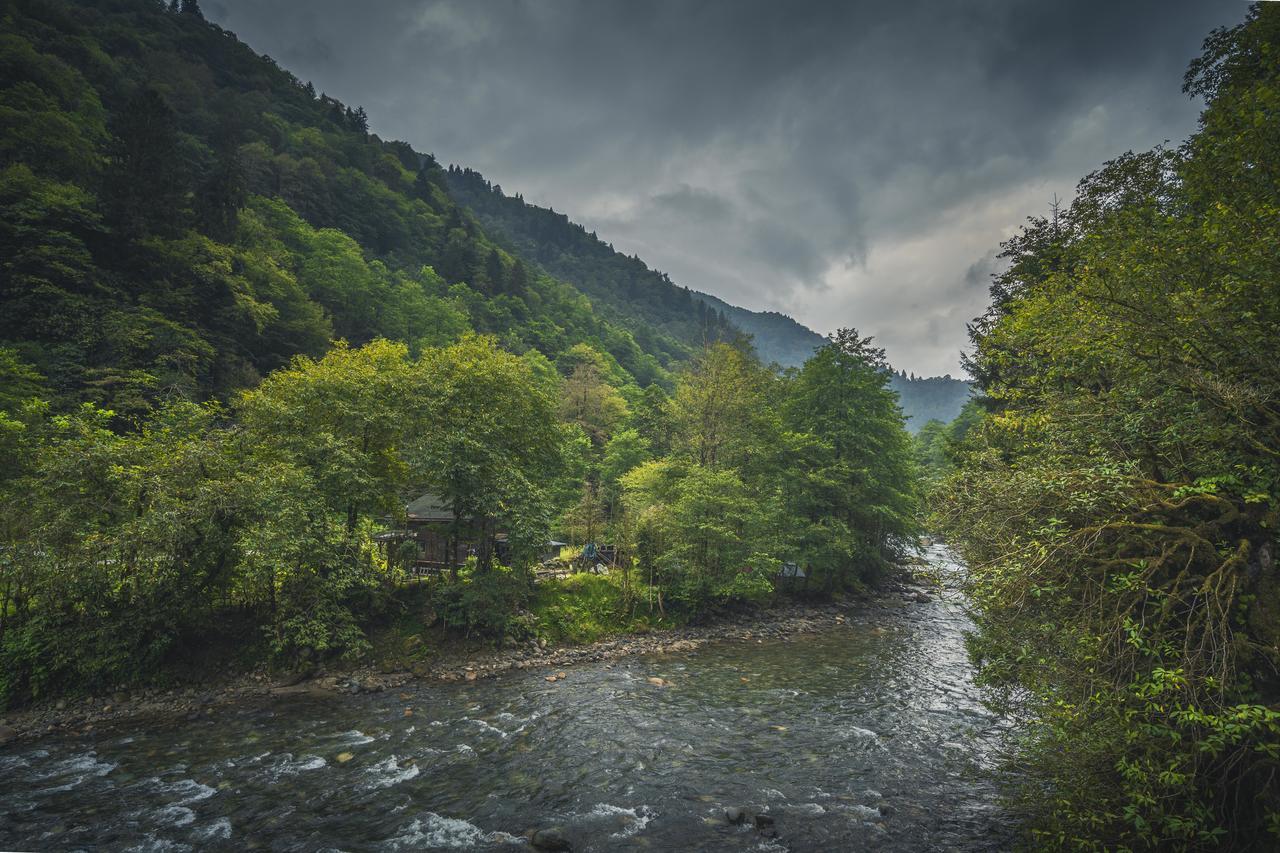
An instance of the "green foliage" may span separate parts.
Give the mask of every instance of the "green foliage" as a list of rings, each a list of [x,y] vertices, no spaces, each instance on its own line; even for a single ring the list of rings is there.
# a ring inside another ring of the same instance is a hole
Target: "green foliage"
[[[646,621],[631,617],[624,589],[615,574],[607,575],[581,573],[539,583],[531,607],[539,636],[555,641],[587,643],[632,630]]]
[[[645,596],[660,608],[673,603],[685,615],[742,602],[757,602],[773,593],[772,582],[782,562],[799,562],[816,582],[811,591],[830,593],[871,582],[886,563],[897,558],[915,529],[915,500],[910,443],[879,352],[849,329],[836,334],[799,372],[785,378],[763,368],[752,356],[726,344],[713,345],[679,378],[673,399],[640,409],[646,418],[669,419],[668,457],[638,465],[620,478],[623,511],[618,530],[635,550],[642,579],[660,594]]]
[[[461,570],[457,580],[444,582],[433,592],[432,602],[445,625],[468,636],[475,634],[495,639],[499,644],[508,638],[514,641],[527,640],[533,635],[528,621],[520,616],[529,600],[530,591],[528,579],[502,566],[480,572],[474,563]]]
[[[913,434],[919,432],[931,419],[949,423],[959,416],[970,398],[972,387],[970,383],[947,375],[939,377],[917,377],[901,371],[890,372],[889,387],[898,395],[900,405],[905,415],[908,428]]]
[[[1084,179],[1069,210],[1035,221],[1004,246],[1009,268],[994,282],[992,308],[975,326],[972,364],[988,411],[959,442],[942,439],[949,468],[938,490],[939,521],[970,564],[977,626],[970,648],[994,702],[1030,722],[1015,760],[1025,784],[1017,794],[1036,847],[1066,849],[1270,849],[1280,842],[1280,789],[1275,771],[1280,748],[1275,557],[1280,506],[1280,371],[1270,353],[1280,314],[1280,256],[1277,105],[1280,100],[1280,10],[1260,3],[1241,26],[1212,34],[1186,85],[1209,97],[1199,131],[1183,148],[1124,155]]]
[[[500,243],[450,197],[463,173],[443,171],[432,157],[368,133],[367,115],[321,94],[204,19],[197,4],[126,0],[103,4],[27,0],[0,11],[0,452],[0,500],[13,509],[0,520],[0,706],[50,694],[160,679],[236,625],[229,643],[283,664],[366,652],[366,632],[388,612],[413,554],[379,537],[423,491],[441,496],[455,512],[449,536],[478,544],[475,562],[430,591],[448,629],[491,639],[545,632],[578,640],[662,619],[664,599],[684,618],[769,598],[781,560],[813,563],[832,588],[857,585],[894,554],[909,510],[909,473],[899,462],[906,440],[879,356],[841,336],[793,379],[761,364],[722,308],[607,248],[559,215],[513,207],[542,236]],[[618,547],[618,570],[608,579],[553,583],[536,596],[528,571],[556,525],[556,534]],[[844,408],[807,407],[791,400],[822,399],[828,382]],[[505,533],[510,566],[493,560],[497,532]]]
[[[984,412],[978,400],[969,399],[955,418],[948,424],[934,419],[925,423],[913,437],[913,450],[916,466],[926,481],[933,482],[951,472],[963,455],[968,437],[981,422],[984,416]]]
[[[798,533],[807,540],[806,558],[828,589],[847,584],[851,576],[867,578],[901,555],[915,529],[916,500],[911,445],[895,395],[888,388],[883,351],[872,347],[870,338],[860,338],[854,330],[841,330],[804,365],[788,390],[785,412],[791,429],[814,437],[803,450],[806,465],[790,467],[802,472],[786,491],[795,516],[804,520]]]
[[[555,479],[562,463],[561,432],[557,427],[553,400],[543,393],[527,362],[498,348],[492,339],[472,336],[448,348],[424,351],[416,370],[422,389],[423,421],[409,455],[420,474],[416,481],[431,487],[450,504],[458,518],[480,532],[479,571],[490,569],[490,540],[500,523],[509,533],[511,548],[521,558],[535,555],[545,541],[549,512],[544,484]]]
[[[443,172],[430,157],[368,134],[364,113],[321,95],[198,15],[172,15],[148,0],[132,0],[88,10],[55,0],[7,7],[0,53],[0,249],[0,342],[15,346],[48,378],[61,406],[91,401],[124,417],[140,415],[175,391],[188,399],[229,398],[299,354],[320,357],[335,335],[357,346],[382,337],[419,348],[449,345],[470,330],[496,335],[513,351],[539,350],[552,359],[579,343],[605,351],[627,381],[665,381],[665,369],[616,318],[604,318],[571,286],[537,273],[496,246],[443,190]],[[661,338],[646,326],[641,338]]]

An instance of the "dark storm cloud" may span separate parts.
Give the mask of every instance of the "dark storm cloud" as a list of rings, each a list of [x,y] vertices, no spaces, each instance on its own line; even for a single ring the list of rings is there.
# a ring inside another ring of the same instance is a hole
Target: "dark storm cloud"
[[[1244,2],[1017,2],[1010,0],[819,3],[559,0],[337,2],[333,0],[216,0],[205,5],[212,17],[326,92],[367,109],[376,132],[479,170],[511,192],[568,213],[624,252],[637,254],[678,281],[748,307],[782,309],[822,332],[847,324],[876,335],[896,365],[921,373],[956,371],[966,321],[981,311],[996,245],[1056,194],[1067,196],[1078,178],[1115,154],[1186,136],[1198,109],[1179,92],[1182,72],[1210,29],[1243,18]]]

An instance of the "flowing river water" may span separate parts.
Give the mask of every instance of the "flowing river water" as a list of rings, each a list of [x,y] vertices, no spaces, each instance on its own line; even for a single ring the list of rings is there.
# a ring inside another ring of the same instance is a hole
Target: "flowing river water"
[[[40,740],[0,750],[0,849],[527,850],[526,830],[557,826],[577,850],[687,851],[998,850],[1011,840],[989,773],[1002,727],[980,704],[962,643],[967,621],[958,593],[948,592],[925,603],[897,599],[851,611],[845,627],[782,642],[713,644],[691,652],[566,667],[567,679],[548,684],[544,672],[522,671],[479,682],[409,686],[407,700],[397,692],[326,699],[295,698],[225,710],[208,720],[121,729],[95,737]],[[724,820],[727,807],[773,816],[776,839]],[[944,550],[934,547],[927,556],[943,572],[957,570]]]

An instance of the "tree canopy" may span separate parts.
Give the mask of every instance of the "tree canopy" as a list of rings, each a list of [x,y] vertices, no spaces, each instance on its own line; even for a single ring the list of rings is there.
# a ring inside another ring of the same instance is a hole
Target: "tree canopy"
[[[1187,90],[1207,97],[1198,132],[1183,146],[1122,155],[1083,179],[1069,210],[1033,220],[1003,247],[1009,268],[993,282],[991,309],[974,324],[972,364],[987,414],[946,452],[955,468],[939,489],[940,519],[972,567],[979,630],[971,647],[997,702],[1033,723],[1017,763],[1029,769],[1022,798],[1038,846],[1084,849],[1238,849],[1276,844],[1279,809],[1280,713],[1276,712],[1280,593],[1275,566],[1280,434],[1280,373],[1270,351],[1280,313],[1277,179],[1280,9],[1259,3],[1241,26],[1213,33],[1186,77]]]

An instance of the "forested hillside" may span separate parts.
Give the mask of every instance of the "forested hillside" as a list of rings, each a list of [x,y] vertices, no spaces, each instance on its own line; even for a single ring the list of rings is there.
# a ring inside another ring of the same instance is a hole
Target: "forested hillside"
[[[445,175],[451,194],[472,213],[504,248],[588,293],[597,312],[631,331],[641,345],[669,356],[700,347],[709,341],[728,340],[741,333],[748,335],[761,362],[786,367],[801,367],[827,339],[779,312],[757,312],[734,306],[717,297],[679,286],[664,273],[649,268],[640,258],[624,255],[565,214],[529,204],[518,194],[510,195],[472,169],[450,165]],[[946,422],[957,416],[969,393],[968,383],[948,377],[909,377],[899,370],[889,379],[913,432],[933,418]]]
[[[1276,562],[1280,514],[1280,362],[1275,357],[1280,295],[1280,5],[1261,2],[1241,26],[1213,33],[1185,77],[1184,91],[1207,100],[1198,131],[1183,146],[1124,154],[1083,179],[1068,211],[1035,221],[1003,246],[1010,266],[994,283],[990,309],[973,330],[975,377],[987,416],[920,443],[935,470],[952,470],[937,489],[938,519],[970,564],[978,628],[970,649],[995,703],[1029,724],[1010,762],[1035,849],[1112,850],[1274,850],[1280,847],[1280,579]]]
[[[897,370],[890,379],[890,388],[899,395],[900,404],[907,418],[908,428],[914,433],[918,432],[930,421],[949,423],[959,416],[962,409],[971,396],[971,385],[966,381],[955,379],[949,375],[941,377],[917,377]]]
[[[801,365],[811,357],[816,348],[822,345],[825,339],[817,333],[784,314],[770,311],[758,312],[734,306],[714,296],[694,291],[694,297],[719,314],[723,313],[729,323],[751,336],[753,344],[764,363],[776,363],[784,367]]]
[[[470,216],[451,201],[439,166],[407,145],[371,136],[362,110],[342,106],[202,19],[194,2],[175,12],[141,1],[76,6],[39,2],[9,4],[0,49],[4,83],[0,148],[0,242],[6,286],[0,306],[0,336],[44,374],[61,399],[94,401],[130,413],[166,396],[225,396],[299,354],[320,355],[335,336],[357,344],[382,336],[420,346],[447,341],[466,329],[497,335],[513,351],[535,350],[552,359],[576,343],[591,342],[642,384],[665,378],[664,367],[689,353],[677,347],[641,347],[630,331],[599,317],[578,290],[532,270],[492,243]]]
[[[622,254],[564,214],[526,203],[519,194],[511,196],[470,168],[451,166],[445,171],[448,188],[457,201],[469,209],[490,233],[514,253],[532,261],[551,274],[571,283],[592,298],[599,312],[640,329],[660,328],[663,338],[645,341],[686,353],[714,341],[728,338],[737,332],[721,310],[708,310],[698,295],[673,283],[666,274],[649,268],[640,258]]]
[[[782,562],[804,564],[815,596],[862,588],[903,552],[915,527],[916,498],[909,444],[882,352],[850,329],[833,336],[799,369],[784,376],[762,363],[722,317],[674,286],[645,313],[647,270],[636,260],[634,301],[621,304],[586,294],[520,254],[556,245],[558,231],[534,246],[502,245],[448,195],[447,176],[430,157],[369,134],[367,115],[323,95],[203,18],[197,2],[21,0],[3,5],[0,47],[0,501],[0,707],[55,694],[161,681],[202,655],[217,668],[257,664],[292,667],[368,653],[372,629],[404,619],[417,654],[431,654],[424,632],[489,641],[563,639],[685,621],[769,600]],[[534,585],[533,570],[553,534],[576,544],[611,543],[618,573]],[[406,503],[427,493],[450,510],[442,537],[461,549],[424,582],[416,541],[403,532]]]

